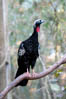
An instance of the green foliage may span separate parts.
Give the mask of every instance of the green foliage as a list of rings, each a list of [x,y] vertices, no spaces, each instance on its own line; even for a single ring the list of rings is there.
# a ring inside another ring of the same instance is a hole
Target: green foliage
[[[62,74],[63,70],[61,69],[57,70],[55,73],[55,77],[58,78],[61,72]]]

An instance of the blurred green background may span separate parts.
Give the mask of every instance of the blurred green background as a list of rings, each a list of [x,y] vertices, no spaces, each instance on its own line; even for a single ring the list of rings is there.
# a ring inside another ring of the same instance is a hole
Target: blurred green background
[[[27,39],[32,33],[33,31],[33,24],[36,19],[42,19],[46,20],[45,24],[42,25],[41,28],[39,35],[40,49],[40,56],[42,59],[42,63],[43,61],[44,67],[41,63],[40,59],[38,59],[36,63],[35,70],[36,72],[40,72],[43,71],[44,68],[48,68],[49,67],[62,57],[66,52],[66,0],[12,0],[8,0],[8,25],[9,37],[10,51],[11,69],[11,79],[13,80],[18,67],[17,62],[17,53],[20,42]],[[66,99],[66,65],[62,65],[59,69],[56,70],[46,77],[38,80],[30,81],[26,87],[19,87],[12,90],[12,98],[15,99]]]

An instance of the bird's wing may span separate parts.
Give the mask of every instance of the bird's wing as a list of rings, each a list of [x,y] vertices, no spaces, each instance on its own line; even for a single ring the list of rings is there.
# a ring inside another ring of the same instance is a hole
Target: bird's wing
[[[25,41],[24,44],[25,51],[30,54],[30,52],[31,54],[33,50],[33,46],[32,39],[29,39]]]
[[[18,51],[18,56],[23,56],[24,55],[26,51],[23,45],[23,43],[21,43]]]

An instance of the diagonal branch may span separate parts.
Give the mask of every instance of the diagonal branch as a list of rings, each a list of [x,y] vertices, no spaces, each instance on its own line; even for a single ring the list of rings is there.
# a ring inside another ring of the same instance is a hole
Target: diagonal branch
[[[66,63],[66,55],[62,58],[60,59],[62,60],[60,60],[53,65],[51,65],[53,66],[47,69],[45,70],[47,71],[44,71],[38,74],[34,77],[32,75],[29,77],[30,76],[26,74],[28,73],[25,73],[21,75],[18,77],[7,86],[0,94],[0,99],[3,99],[8,93],[10,91],[21,81],[23,81],[21,80],[28,78],[26,79],[33,80],[38,79],[44,77],[50,73],[52,72],[59,67],[61,67],[59,66]]]

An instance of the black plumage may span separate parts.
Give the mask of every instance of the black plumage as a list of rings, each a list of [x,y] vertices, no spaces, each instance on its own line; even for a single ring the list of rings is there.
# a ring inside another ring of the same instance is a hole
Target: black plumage
[[[26,72],[28,72],[26,73],[30,72],[30,65],[33,71],[34,65],[35,67],[36,59],[37,59],[39,55],[38,50],[39,45],[38,38],[38,33],[40,30],[40,24],[44,22],[43,20],[36,20],[34,23],[34,30],[32,35],[26,40],[22,42],[21,42],[20,46],[18,50],[18,67],[19,65],[15,78],[16,78],[20,75]],[[19,85],[22,86],[26,86],[28,81],[26,78],[25,80],[21,81],[17,86]]]

